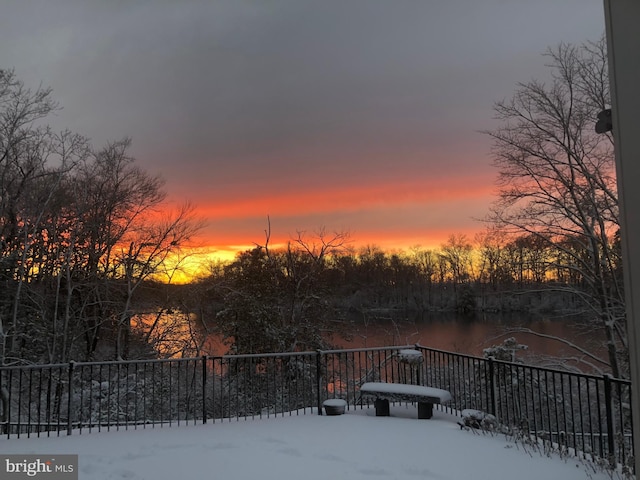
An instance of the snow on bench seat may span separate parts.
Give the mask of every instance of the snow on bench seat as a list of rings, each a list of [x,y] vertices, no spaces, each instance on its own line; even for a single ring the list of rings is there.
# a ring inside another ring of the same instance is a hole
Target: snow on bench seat
[[[451,401],[451,393],[442,389],[425,386],[378,382],[366,382],[360,388],[360,392],[362,396],[374,396],[376,399],[374,403],[376,410],[376,416],[389,416],[389,400],[396,401],[418,402],[418,418],[423,419],[432,418],[433,404],[440,404]]]

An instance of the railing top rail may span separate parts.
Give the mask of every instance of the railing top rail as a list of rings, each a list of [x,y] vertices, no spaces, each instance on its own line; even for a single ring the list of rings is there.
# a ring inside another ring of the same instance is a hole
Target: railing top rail
[[[571,372],[552,368],[512,362],[490,358],[492,359],[481,357],[428,347],[416,343],[416,348],[422,349],[427,351],[464,358],[486,362],[490,360],[495,364],[499,364],[555,374],[566,375],[596,380],[602,380],[603,376],[585,373],[575,372]],[[626,379],[616,378],[609,376],[611,381],[617,383],[631,385],[631,381]]]
[[[554,368],[545,367],[506,361],[502,360],[492,359],[495,364],[499,364],[506,365],[518,368],[521,368],[554,374],[576,377],[592,380],[602,380],[605,376],[609,378],[610,381],[617,383],[631,385],[631,381],[626,379],[613,377],[607,373],[600,375],[578,372],[562,370]]]
[[[91,366],[121,365],[130,364],[161,363],[166,363],[171,362],[175,363],[180,362],[187,362],[197,360],[201,360],[202,357],[191,357],[189,358],[176,358],[154,359],[119,360],[101,361],[79,362],[71,361],[66,363],[48,364],[17,365],[13,366],[0,366],[0,371],[9,370],[49,369],[62,368],[67,368],[71,365],[80,367]]]
[[[70,363],[60,363],[58,364],[42,364],[20,365],[8,365],[0,366],[0,372],[5,371],[25,370],[36,369],[45,369],[68,368]]]
[[[101,361],[79,362],[72,361],[67,363],[49,364],[16,365],[12,366],[0,366],[0,371],[17,370],[67,368],[71,365],[80,367],[93,366],[124,365],[158,363],[176,363],[200,361],[204,358],[209,359],[220,359],[261,358],[288,357],[299,356],[313,356],[318,353],[314,351],[307,351],[305,352],[291,352],[269,353],[216,355],[208,356],[177,358],[151,359],[119,360]]]
[[[318,353],[325,354],[347,353],[360,352],[367,352],[389,350],[414,349],[416,345],[402,345],[400,346],[371,347],[364,348],[342,349],[322,350]]]
[[[449,355],[453,355],[464,358],[474,360],[478,360],[487,361],[487,359],[483,357],[480,357],[468,354],[462,354],[462,353],[428,347],[417,343],[414,347],[420,349],[427,350],[432,352],[445,354]]]
[[[267,353],[245,354],[232,354],[222,355],[208,356],[207,359],[233,359],[256,358],[266,358],[289,357],[312,356],[317,355],[317,352],[311,351],[306,351],[302,352],[283,352]]]

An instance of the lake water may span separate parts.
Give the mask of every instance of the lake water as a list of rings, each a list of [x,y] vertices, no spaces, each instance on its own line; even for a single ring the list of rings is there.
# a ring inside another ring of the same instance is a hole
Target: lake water
[[[523,315],[491,315],[470,317],[448,314],[431,314],[433,315],[402,321],[380,320],[367,324],[362,321],[356,323],[356,333],[352,341],[334,339],[334,343],[349,348],[392,345],[415,344],[466,354],[481,355],[484,348],[501,343],[506,337],[513,336],[521,343],[529,346],[528,350],[544,355],[560,355],[569,351],[562,343],[536,335],[521,333],[513,333],[513,329],[524,328],[546,335],[569,339],[582,347],[594,348],[594,344],[601,343],[603,338],[599,331],[585,331],[583,317],[527,317]]]
[[[366,321],[361,318],[353,319],[353,338],[348,340],[337,337],[330,339],[337,348],[355,348],[418,344],[428,347],[459,353],[481,356],[484,348],[500,344],[507,338],[513,336],[521,344],[527,345],[527,349],[516,354],[529,363],[528,357],[550,357],[564,359],[570,359],[578,356],[577,352],[559,341],[533,334],[512,332],[514,328],[526,328],[545,336],[563,338],[605,359],[604,336],[600,330],[593,328],[588,329],[584,327],[584,317],[528,317],[524,315],[490,315],[469,317],[449,314],[430,314],[432,315],[409,319],[393,319],[381,315],[375,320]],[[227,350],[218,340],[208,342],[210,354],[221,354]],[[554,362],[547,362],[550,366],[554,366]]]

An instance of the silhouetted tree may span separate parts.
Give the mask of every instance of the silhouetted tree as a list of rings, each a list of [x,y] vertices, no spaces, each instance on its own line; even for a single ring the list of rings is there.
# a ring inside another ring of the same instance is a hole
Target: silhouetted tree
[[[143,171],[127,153],[131,141],[125,139],[94,150],[87,138],[65,131],[57,134],[43,124],[56,107],[49,89],[30,90],[10,71],[0,71],[0,283],[0,364],[23,361],[56,362],[94,357],[99,346],[115,349],[115,357],[126,356],[131,316],[135,313],[134,297],[141,284],[164,269],[167,258],[180,250],[199,229],[188,206],[169,214],[166,207],[162,180]]]
[[[224,291],[224,307],[217,315],[217,328],[231,345],[232,351],[238,353],[257,353],[290,351],[327,347],[330,334],[340,332],[341,322],[332,306],[329,286],[325,279],[325,272],[328,267],[327,257],[340,250],[349,236],[341,233],[329,238],[322,231],[312,240],[308,240],[300,232],[296,239],[281,249],[272,250],[269,245],[270,234],[268,230],[265,244],[240,254],[224,270],[224,283],[220,286]]]
[[[494,162],[499,171],[499,198],[489,219],[507,233],[536,239],[539,248],[546,244],[552,259],[548,264],[563,279],[565,271],[581,276],[581,290],[574,285],[562,286],[581,296],[592,313],[594,321],[605,329],[610,368],[614,376],[626,375],[626,341],[622,281],[618,271],[620,251],[612,240],[619,226],[612,138],[608,135],[597,135],[593,129],[597,113],[609,105],[609,87],[605,40],[578,46],[562,44],[546,52],[552,79],[547,83],[536,81],[520,84],[513,97],[495,104],[496,115],[502,126],[487,132],[494,140]]]

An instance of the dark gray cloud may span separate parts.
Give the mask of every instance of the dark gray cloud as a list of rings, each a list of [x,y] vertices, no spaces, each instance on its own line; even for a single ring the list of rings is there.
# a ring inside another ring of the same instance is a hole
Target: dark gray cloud
[[[49,84],[63,107],[54,124],[88,135],[99,144],[127,135],[133,137],[134,153],[144,166],[167,177],[169,191],[192,196],[198,202],[238,193],[244,188],[286,189],[309,188],[320,183],[398,181],[424,176],[448,178],[460,172],[488,174],[488,142],[477,131],[491,127],[492,103],[511,94],[517,82],[545,75],[542,51],[560,42],[578,42],[599,38],[604,29],[602,0],[523,1],[485,0],[418,1],[414,0],[187,0],[176,1],[48,0],[4,0],[0,20],[0,68],[14,68],[30,85]]]

